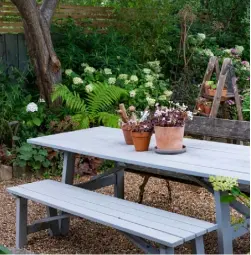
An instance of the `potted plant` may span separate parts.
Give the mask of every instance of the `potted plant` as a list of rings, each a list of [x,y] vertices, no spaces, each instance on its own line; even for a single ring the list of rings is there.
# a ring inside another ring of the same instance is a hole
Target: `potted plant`
[[[192,119],[193,116],[191,112],[185,110],[188,108],[184,104],[181,106],[178,104],[173,105],[169,107],[161,107],[157,106],[157,108],[154,114],[153,121],[154,128],[157,146],[157,149],[162,150],[180,150],[183,148],[183,144],[184,130],[185,122],[187,118]]]
[[[120,126],[123,132],[124,138],[127,145],[133,145],[133,142],[131,134],[132,129],[136,123],[136,117],[135,110],[136,110],[134,106],[130,106],[129,109],[130,114],[131,116],[129,117],[126,111],[124,104],[120,104],[119,106],[120,110],[117,112],[120,114],[121,118],[120,122]]]
[[[214,81],[206,81],[204,86],[205,92],[205,94],[209,94],[209,91],[208,90],[210,89],[211,85],[215,84],[214,83]]]
[[[148,151],[149,146],[153,130],[153,126],[151,120],[148,119],[149,115],[150,115],[148,110],[145,110],[140,120],[133,126],[132,131],[132,137],[136,152],[137,151]]]
[[[204,104],[206,100],[205,98],[201,97],[200,96],[197,100],[196,105],[197,110],[200,112],[204,112]]]
[[[214,97],[216,93],[217,85],[213,83],[212,85],[210,82],[210,86],[207,90],[207,94],[210,96]],[[227,89],[224,87],[222,91],[222,95],[220,96],[225,97],[226,97],[227,93]]]
[[[209,115],[211,111],[212,103],[211,101],[206,101],[204,104],[204,112]]]

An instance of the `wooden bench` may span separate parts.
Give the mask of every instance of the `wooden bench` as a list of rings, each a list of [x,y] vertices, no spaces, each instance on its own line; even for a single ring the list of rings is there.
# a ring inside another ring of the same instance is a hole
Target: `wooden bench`
[[[27,243],[27,236],[28,234],[49,228],[53,231],[60,233],[60,226],[62,221],[73,215],[117,229],[127,236],[133,243],[147,253],[153,253],[174,254],[174,248],[188,241],[193,241],[193,253],[204,254],[203,235],[217,229],[217,225],[204,221],[139,204],[114,197],[105,195],[70,185],[50,180],[45,180],[9,188],[6,190],[15,196],[17,208],[16,215],[16,245],[19,249]],[[31,225],[27,226],[27,200],[31,200],[64,212],[63,214],[59,214],[49,218],[45,218],[37,221]],[[159,248],[153,247],[147,240],[159,243]]]

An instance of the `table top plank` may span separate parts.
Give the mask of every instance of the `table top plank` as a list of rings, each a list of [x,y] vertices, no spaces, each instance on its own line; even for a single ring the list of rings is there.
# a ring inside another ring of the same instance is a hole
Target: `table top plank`
[[[134,147],[125,145],[122,132],[119,129],[100,127],[95,128],[70,132],[36,138],[28,139],[28,142],[34,144],[65,151],[103,158],[123,163],[133,164],[150,168],[176,172],[191,175],[202,177],[208,177],[211,175],[217,175],[228,176],[238,178],[239,182],[245,184],[250,184],[250,160],[249,156],[250,151],[248,146],[244,146],[192,139],[184,139],[184,143],[187,147],[187,152],[179,155],[162,155],[156,154],[153,150],[155,143],[155,139],[153,135],[150,147],[152,149],[147,152],[135,152]]]

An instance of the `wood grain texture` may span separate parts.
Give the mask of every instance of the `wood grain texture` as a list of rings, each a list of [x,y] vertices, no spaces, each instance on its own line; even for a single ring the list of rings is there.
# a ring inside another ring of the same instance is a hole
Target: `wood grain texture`
[[[185,126],[185,133],[189,135],[199,135],[219,138],[234,139],[243,140],[241,141],[246,141],[250,140],[250,122],[244,121],[231,120],[215,118],[211,118],[201,117],[195,116],[192,121],[187,121],[187,122]]]
[[[29,139],[28,142],[32,144],[43,146],[65,151],[112,160],[118,162],[152,168],[156,174],[163,174],[167,171],[207,178],[212,175],[217,175],[228,176],[238,178],[239,182],[245,184],[250,184],[250,170],[249,147],[237,145],[197,140],[195,139],[184,139],[184,143],[187,147],[187,152],[179,155],[159,155],[154,152],[155,142],[155,136],[152,137],[149,151],[143,152],[135,152],[134,147],[125,145],[123,135],[120,129],[101,127],[88,129]]]

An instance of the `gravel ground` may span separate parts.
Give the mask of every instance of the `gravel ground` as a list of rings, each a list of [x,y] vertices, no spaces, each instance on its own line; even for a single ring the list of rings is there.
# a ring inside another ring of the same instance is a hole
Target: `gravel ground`
[[[84,254],[102,254],[106,253],[113,254],[119,254],[142,253],[121,234],[115,230],[108,227],[78,218],[72,218],[71,223],[70,234],[66,237],[49,237],[45,231],[29,235],[27,249],[33,253]],[[215,221],[214,203],[212,195],[208,193],[205,189],[179,183],[171,182],[173,196],[173,200],[172,204],[168,204],[166,181],[151,177],[146,187],[143,203],[147,205],[182,214],[213,222]],[[23,180],[14,180],[6,182],[0,182],[0,243],[8,247],[15,247],[15,205],[14,200],[6,191],[7,187],[38,180],[38,178],[34,178]],[[137,201],[138,197],[138,188],[142,181],[142,177],[136,174],[126,173],[125,190],[125,199],[133,201]],[[248,233],[244,236],[234,241],[234,254],[245,254],[249,252],[250,244],[250,237]],[[29,201],[28,213],[30,222],[45,216],[45,207]],[[205,235],[205,245],[206,253],[211,254],[218,253],[216,232]],[[191,245],[188,243],[177,248],[175,253],[191,254]],[[113,187],[107,187],[98,191],[107,194],[112,194]],[[75,181],[86,181],[90,178],[86,176]],[[233,216],[238,216],[234,211]]]

